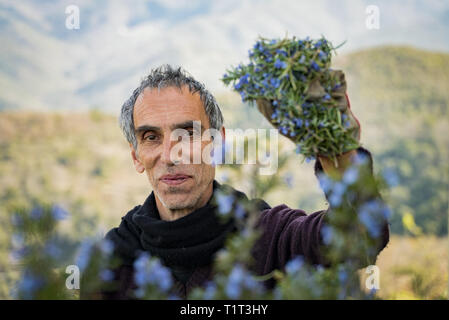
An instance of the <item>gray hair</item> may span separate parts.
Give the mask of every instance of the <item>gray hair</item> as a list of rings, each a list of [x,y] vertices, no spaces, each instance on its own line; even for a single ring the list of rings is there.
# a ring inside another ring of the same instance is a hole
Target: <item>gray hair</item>
[[[196,80],[181,67],[175,68],[169,65],[163,65],[151,70],[149,75],[142,80],[140,86],[134,90],[130,98],[123,104],[119,118],[119,124],[128,142],[131,143],[135,151],[137,151],[137,142],[134,125],[133,112],[135,103],[139,95],[147,88],[156,88],[177,87],[180,89],[184,86],[188,86],[189,91],[193,94],[198,92],[202,101],[206,113],[209,119],[210,127],[220,130],[223,124],[223,116],[214,96],[206,89],[204,85]]]

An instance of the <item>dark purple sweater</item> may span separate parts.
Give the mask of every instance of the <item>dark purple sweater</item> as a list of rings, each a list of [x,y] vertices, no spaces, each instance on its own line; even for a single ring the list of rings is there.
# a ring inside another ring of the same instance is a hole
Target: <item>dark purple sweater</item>
[[[180,219],[169,222],[160,220],[152,193],[142,206],[137,206],[122,218],[120,226],[109,231],[105,238],[112,240],[115,247],[115,254],[123,262],[114,270],[117,287],[113,290],[104,290],[100,293],[90,294],[81,292],[81,298],[120,299],[133,299],[133,290],[137,288],[134,282],[133,262],[140,251],[149,251],[152,255],[159,256],[166,265],[172,268],[175,278],[173,293],[184,299],[193,288],[204,285],[208,281],[213,279],[213,259],[216,252],[223,247],[227,235],[237,230],[231,222],[227,224],[218,223],[212,211],[215,207],[209,203],[204,207]],[[258,275],[264,275],[276,269],[282,270],[288,261],[296,256],[302,256],[309,264],[328,266],[322,254],[323,242],[320,231],[329,210],[315,212],[308,215],[302,210],[292,209],[284,204],[272,208],[262,200],[251,200],[260,210],[257,226],[262,232],[251,251],[254,259],[253,271]],[[386,221],[377,248],[377,255],[389,242],[389,227]],[[315,166],[315,174],[322,173],[322,168],[318,160]],[[368,155],[372,165],[372,158],[367,150],[359,147],[358,152]],[[269,287],[274,286],[274,279],[265,283]],[[222,187],[214,181],[214,194],[217,187]],[[233,190],[241,197],[246,197],[243,193]]]

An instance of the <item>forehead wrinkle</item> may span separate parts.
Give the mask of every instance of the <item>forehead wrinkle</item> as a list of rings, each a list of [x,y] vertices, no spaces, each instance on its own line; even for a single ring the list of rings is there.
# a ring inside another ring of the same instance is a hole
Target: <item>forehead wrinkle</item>
[[[198,121],[204,122],[210,125],[202,100],[199,94],[190,92],[188,87],[184,86],[183,89],[171,86],[163,89],[168,90],[172,89],[178,91],[181,95],[175,95],[161,96],[161,93],[158,88],[145,88],[136,101],[134,111],[135,116],[140,115],[140,124],[135,118],[135,126],[148,125],[153,125],[162,126],[162,122],[169,123],[173,120],[178,122],[193,121]],[[146,123],[146,115],[151,112],[155,112],[158,114],[159,118],[156,123]],[[180,111],[183,112],[184,118],[186,120],[174,119],[173,114]],[[149,108],[154,109],[152,108],[160,109],[150,111]]]

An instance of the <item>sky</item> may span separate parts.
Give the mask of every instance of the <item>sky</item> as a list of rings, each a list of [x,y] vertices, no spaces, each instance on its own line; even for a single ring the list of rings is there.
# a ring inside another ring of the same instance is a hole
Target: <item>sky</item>
[[[116,1],[112,0],[94,1],[0,0],[0,109],[69,110],[83,110],[94,107],[117,114],[122,105],[149,70],[165,63],[183,67],[215,94],[230,91],[219,80],[228,68],[248,60],[248,52],[258,37],[281,38],[286,35],[300,38],[324,36],[336,45],[346,41],[338,54],[343,54],[379,45],[407,45],[434,51],[449,52],[449,1],[428,0],[420,1],[316,0],[312,1],[266,0],[190,0]],[[65,24],[70,15],[65,9],[70,5],[79,7],[79,29],[68,29]],[[371,14],[366,11],[369,5],[378,7],[379,29],[369,29],[365,23]]]

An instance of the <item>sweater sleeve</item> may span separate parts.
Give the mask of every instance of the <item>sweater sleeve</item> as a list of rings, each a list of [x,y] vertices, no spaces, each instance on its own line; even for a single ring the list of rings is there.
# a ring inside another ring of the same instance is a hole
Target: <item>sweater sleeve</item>
[[[330,207],[326,210],[318,211],[308,215],[302,210],[296,209],[292,209],[284,204],[262,211],[258,220],[257,227],[261,232],[261,236],[255,244],[253,250],[253,255],[255,262],[255,272],[260,275],[264,275],[276,269],[282,270],[288,261],[296,256],[302,256],[309,264],[329,267],[330,263],[326,260],[323,250],[325,246],[321,232],[322,227],[327,224],[327,217],[334,213]],[[376,249],[376,256],[387,244],[389,240],[389,232],[388,223],[385,221],[379,243]],[[372,166],[372,158],[370,152],[360,147],[357,152],[368,156]],[[323,172],[318,160],[314,170],[317,175]],[[381,197],[377,192],[375,197]],[[353,223],[359,223],[357,220]]]

